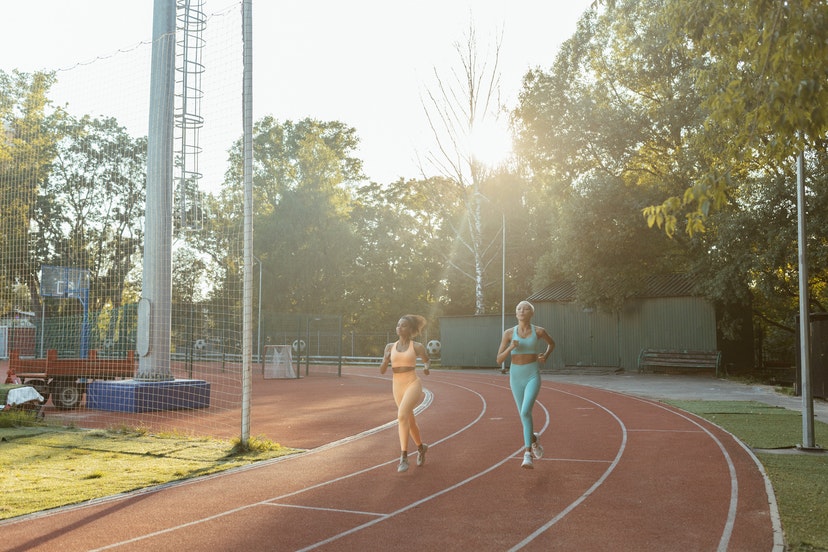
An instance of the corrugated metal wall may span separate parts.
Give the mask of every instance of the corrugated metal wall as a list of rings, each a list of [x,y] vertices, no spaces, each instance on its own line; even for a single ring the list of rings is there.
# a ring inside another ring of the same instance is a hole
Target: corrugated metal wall
[[[440,317],[441,365],[446,366],[475,367],[497,367],[496,358],[501,336],[501,315],[480,315],[476,316]]]
[[[547,329],[557,344],[551,367],[584,366],[621,367],[629,371],[637,371],[637,361],[641,348],[653,348],[698,350],[717,350],[715,310],[709,302],[701,298],[678,297],[674,298],[650,298],[633,301],[620,313],[608,313],[593,309],[586,309],[572,302],[564,303],[538,302],[533,322]],[[481,367],[496,367],[495,358],[501,335],[501,315],[496,315],[441,317],[442,364],[446,366]],[[506,329],[517,323],[511,313],[506,318]]]
[[[715,309],[711,303],[701,298],[685,297],[673,297],[671,298],[652,298],[635,301],[621,313],[620,326],[623,365],[626,370],[637,370],[637,360],[640,352],[643,348],[712,351],[719,350],[717,337]]]
[[[562,365],[567,366],[618,366],[619,360],[616,316],[593,309],[584,308],[574,303],[540,303],[535,305],[536,312],[532,322],[547,329],[556,343],[556,351]]]

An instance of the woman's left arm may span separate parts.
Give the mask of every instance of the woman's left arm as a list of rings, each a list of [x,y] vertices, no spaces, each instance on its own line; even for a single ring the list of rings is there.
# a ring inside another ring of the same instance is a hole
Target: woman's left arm
[[[549,334],[544,328],[540,327],[536,327],[536,334],[539,339],[541,339],[547,343],[546,351],[538,355],[538,359],[540,362],[544,362],[548,359],[555,347],[555,343]]]
[[[430,358],[425,348],[422,344],[418,342],[414,342],[414,349],[417,357],[421,358],[424,364],[424,372],[427,376],[429,374],[430,366]]]

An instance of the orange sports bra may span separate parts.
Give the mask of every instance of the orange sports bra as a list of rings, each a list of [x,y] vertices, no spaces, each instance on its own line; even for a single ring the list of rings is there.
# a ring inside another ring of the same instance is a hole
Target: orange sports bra
[[[416,360],[417,356],[413,345],[413,341],[410,341],[407,351],[401,352],[397,350],[397,342],[393,345],[390,357],[392,367],[400,368],[405,367],[416,367]]]

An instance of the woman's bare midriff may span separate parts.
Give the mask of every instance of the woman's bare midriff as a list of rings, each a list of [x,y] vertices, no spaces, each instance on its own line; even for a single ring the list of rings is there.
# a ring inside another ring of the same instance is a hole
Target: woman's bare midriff
[[[411,366],[412,367],[405,366],[403,367],[392,367],[392,372],[397,374],[402,373],[413,371],[415,370],[415,367]]]
[[[522,365],[529,364],[538,360],[538,354],[527,354],[523,353],[521,354],[513,354],[511,357],[511,364]]]

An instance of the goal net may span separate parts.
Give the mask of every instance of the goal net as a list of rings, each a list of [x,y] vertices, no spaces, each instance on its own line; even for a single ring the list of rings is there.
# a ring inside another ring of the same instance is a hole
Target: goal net
[[[292,348],[290,345],[266,345],[264,351],[264,365],[263,370],[265,379],[277,379],[296,378],[296,372],[293,365]]]

